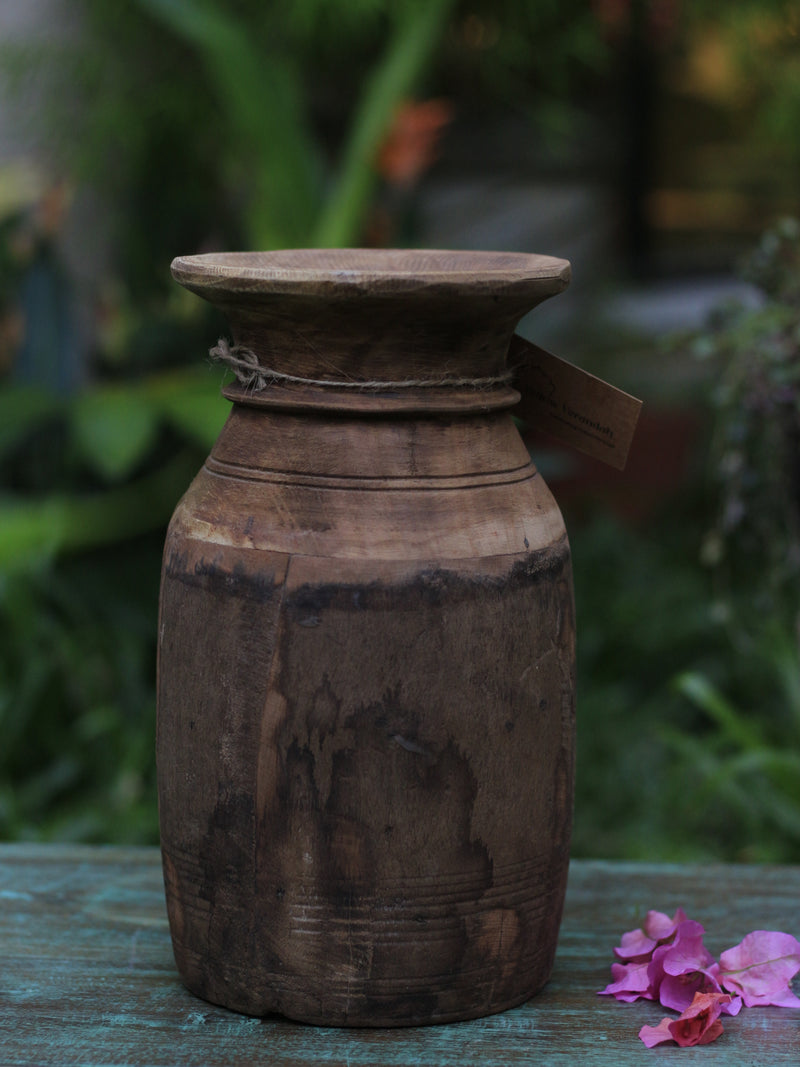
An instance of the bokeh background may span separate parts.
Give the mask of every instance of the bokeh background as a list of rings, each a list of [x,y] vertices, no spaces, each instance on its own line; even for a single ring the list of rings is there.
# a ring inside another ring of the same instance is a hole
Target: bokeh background
[[[299,0],[4,0],[0,7],[0,839],[157,842],[154,770],[155,644],[160,553],[167,520],[227,416],[220,375],[204,355],[225,327],[208,308],[170,281],[173,256],[222,249],[366,245],[519,250],[564,256],[574,263],[572,288],[522,322],[522,333],[646,400],[629,467],[616,473],[528,431],[532,453],[562,505],[574,548],[579,639],[579,740],[574,855],[603,857],[800,861],[800,536],[800,7],[779,0]]]

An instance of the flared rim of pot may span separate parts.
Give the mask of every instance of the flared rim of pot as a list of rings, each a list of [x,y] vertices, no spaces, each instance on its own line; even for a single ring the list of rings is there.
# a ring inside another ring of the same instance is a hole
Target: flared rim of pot
[[[214,290],[254,293],[336,291],[342,294],[367,290],[387,294],[431,287],[465,292],[494,291],[523,288],[533,291],[543,298],[560,292],[570,283],[571,267],[567,260],[545,255],[510,252],[421,249],[299,249],[262,252],[219,252],[177,257],[170,267],[176,281],[194,291],[210,295]]]

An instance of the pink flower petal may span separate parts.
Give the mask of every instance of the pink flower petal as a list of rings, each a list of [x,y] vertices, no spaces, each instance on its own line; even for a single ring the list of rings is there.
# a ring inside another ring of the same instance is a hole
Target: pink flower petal
[[[648,960],[657,944],[657,940],[649,938],[640,928],[623,934],[621,940],[621,945],[613,950],[615,955],[620,959],[629,961],[638,960]]]
[[[646,935],[656,941],[665,941],[673,936],[681,922],[686,921],[687,917],[682,908],[678,908],[671,920],[666,914],[656,911],[648,911],[643,927],[643,931]]]
[[[709,968],[715,966],[715,961],[703,944],[704,929],[700,923],[689,920],[679,922],[674,940],[671,944],[660,945],[653,953],[648,973],[652,997],[659,1000],[663,1006],[681,1012],[689,1006],[696,992],[721,992],[721,988]]]
[[[723,1028],[718,1018],[723,1008],[730,1000],[729,995],[717,993],[696,993],[691,1005],[679,1017],[670,1024],[670,1029],[676,1042],[683,1047],[709,1043],[722,1034]]]
[[[701,993],[707,994],[723,992],[718,984],[708,977],[705,972],[696,971],[680,976],[665,975],[660,985],[658,999],[663,1007],[682,1012],[690,1006],[696,994]]]
[[[638,1035],[647,1048],[651,1048],[661,1043],[674,1040],[671,1032],[668,1027],[674,1020],[665,1016],[657,1026],[651,1026],[645,1025],[641,1027]]]
[[[658,999],[661,984],[665,974],[663,966],[663,957],[669,950],[669,945],[660,945],[654,952],[648,968],[648,973],[649,983],[654,999]]]
[[[675,941],[667,950],[662,959],[663,968],[666,973],[675,976],[683,975],[688,972],[704,970],[712,965],[715,961],[703,944],[704,928],[700,923],[688,920],[678,925]]]
[[[648,962],[642,962],[625,964],[615,963],[611,965],[612,976],[615,980],[598,993],[601,995],[613,995],[619,1000],[630,1003],[641,997],[648,999],[654,999],[649,989]]]
[[[711,993],[696,993],[691,1004],[678,1019],[665,1018],[656,1027],[642,1026],[638,1036],[648,1048],[668,1040],[672,1040],[682,1047],[691,1047],[697,1045],[710,1043],[723,1033],[723,1026],[719,1020],[719,1016],[724,1007],[731,1001],[727,994]]]
[[[730,1004],[722,1004],[722,1014],[726,1014],[732,1016],[738,1015],[743,1006],[743,1002],[741,996],[731,996]]]
[[[656,911],[648,911],[642,927],[622,934],[621,945],[613,950],[619,959],[631,961],[650,956],[657,945],[673,938],[680,923],[686,920],[685,912],[679,907],[672,919],[667,914]]]
[[[716,1018],[711,1024],[698,1026],[694,1020],[686,1022],[676,1021],[671,1024],[671,1030],[677,1044],[682,1047],[689,1047],[707,1044],[717,1039],[724,1031],[723,1024]]]
[[[718,980],[727,991],[740,994],[746,1006],[767,1006],[800,1007],[800,1000],[792,991],[789,984],[800,969],[800,942],[790,935],[776,931],[754,931],[746,936],[740,944],[721,953]]]

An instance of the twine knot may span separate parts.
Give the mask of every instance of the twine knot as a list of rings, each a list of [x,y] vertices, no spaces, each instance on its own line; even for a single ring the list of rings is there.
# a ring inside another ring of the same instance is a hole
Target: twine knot
[[[345,380],[315,379],[291,375],[261,365],[255,353],[245,346],[230,344],[225,338],[220,338],[215,346],[208,351],[212,361],[224,363],[232,369],[239,384],[255,392],[266,389],[269,385],[279,383],[291,383],[319,387],[328,387],[366,391],[391,391],[401,389],[441,386],[455,388],[488,388],[495,385],[511,383],[513,371],[509,370],[500,375],[485,377],[456,377],[444,375],[436,378],[411,378],[400,380]]]

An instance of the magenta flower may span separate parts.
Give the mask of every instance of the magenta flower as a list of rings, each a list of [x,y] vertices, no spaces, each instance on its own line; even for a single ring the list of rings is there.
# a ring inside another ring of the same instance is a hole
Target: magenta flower
[[[654,995],[664,1007],[681,1012],[689,1007],[697,993],[723,993],[715,974],[716,961],[703,944],[704,929],[702,924],[689,920],[680,923],[672,944],[661,946],[655,950],[648,971],[650,987]],[[741,1000],[736,997],[726,1003],[726,1014],[737,1014],[741,1007]]]
[[[664,912],[648,911],[643,927],[624,933],[621,939],[621,945],[613,950],[618,958],[628,961],[650,959],[655,948],[659,945],[672,939],[680,923],[687,919],[683,909],[678,908],[672,920]]]
[[[678,1018],[665,1018],[656,1026],[642,1026],[639,1036],[648,1049],[668,1040],[684,1047],[709,1043],[723,1033],[720,1014],[737,1015],[743,1006],[770,1005],[800,1008],[800,1000],[790,988],[791,979],[800,971],[800,942],[790,935],[775,931],[753,931],[738,945],[722,953],[718,964],[703,944],[704,928],[700,923],[687,919],[684,911],[679,908],[671,919],[662,912],[649,911],[642,927],[625,933],[614,952],[620,962],[611,963],[612,982],[599,992],[627,1002],[643,999],[658,1000],[663,1006],[682,1013]]]
[[[643,927],[623,933],[620,946],[614,948],[615,955],[626,963],[612,963],[611,968],[613,981],[600,991],[600,995],[612,995],[623,1002],[632,1002],[639,998],[654,1000],[656,996],[648,971],[655,950],[675,937],[678,926],[687,919],[684,910],[679,907],[672,918],[658,911],[648,911]]]
[[[639,1036],[648,1049],[666,1041],[673,1041],[683,1048],[710,1043],[718,1038],[723,1032],[723,1027],[718,1017],[732,999],[726,994],[697,992],[694,996],[690,1004],[677,1019],[665,1018],[656,1026],[643,1026],[639,1032]]]
[[[800,942],[790,935],[781,932],[759,930],[748,934],[740,944],[721,953],[720,964],[715,968],[717,981],[728,991],[740,995],[747,1007],[772,1005],[784,1007],[800,1007],[800,999],[791,991],[790,982],[800,969]]]
[[[623,934],[621,945],[613,951],[620,957],[629,959],[626,964],[612,963],[612,982],[600,992],[626,1002],[632,1002],[639,998],[659,1001],[663,1006],[680,1012],[689,1007],[696,993],[723,993],[715,974],[715,961],[703,944],[703,925],[686,918],[682,909],[678,909],[673,920],[658,912],[649,912],[643,928]],[[738,996],[731,998],[727,1013],[736,1015],[742,1004]]]
[[[618,1000],[630,1003],[641,997],[645,999],[655,999],[650,986],[650,980],[648,974],[649,960],[644,960],[626,964],[612,963],[611,968],[613,981],[603,989],[599,991],[600,995],[613,995]]]

